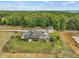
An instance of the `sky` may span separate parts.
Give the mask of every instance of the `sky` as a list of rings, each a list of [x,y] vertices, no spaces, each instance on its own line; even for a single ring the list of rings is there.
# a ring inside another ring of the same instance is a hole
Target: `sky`
[[[0,10],[26,10],[30,11],[31,9],[31,11],[36,10],[34,11],[41,10],[48,10],[46,11],[51,10],[79,10],[79,1],[0,1]]]

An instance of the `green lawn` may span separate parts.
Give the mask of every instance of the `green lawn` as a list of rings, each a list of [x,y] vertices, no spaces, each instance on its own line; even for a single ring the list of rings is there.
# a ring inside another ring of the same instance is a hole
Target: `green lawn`
[[[60,41],[59,40],[55,42],[33,41],[32,42],[25,41],[18,38],[15,39],[15,38],[12,39],[6,44],[5,45],[3,49],[4,52],[22,52],[22,53],[19,53],[17,54],[17,53],[14,54],[11,54],[11,53],[8,54],[8,53],[6,54],[6,58],[8,56],[8,57],[13,57],[11,55],[13,55],[14,57],[24,57],[25,55],[27,55],[27,58],[28,56],[26,52],[30,53],[30,52],[36,52],[37,53],[37,52],[45,53],[48,52],[49,54],[48,55],[46,55],[47,57],[79,57],[74,54],[73,52],[69,51],[69,49],[63,50],[60,49]],[[55,54],[53,53],[53,54],[50,54],[50,52],[56,52],[59,51],[59,49],[61,50],[61,53],[57,53],[57,54]],[[55,46],[52,46],[51,43],[55,44]],[[65,48],[69,48],[65,46]],[[21,56],[21,54],[23,54],[23,55]],[[30,57],[31,57],[31,54],[30,54]],[[26,54],[24,54],[25,52]],[[20,55],[20,56],[19,56]]]
[[[26,41],[16,38],[17,39],[13,39],[8,42],[5,46],[3,50],[7,52],[51,52],[53,48],[50,42],[38,41],[34,41],[30,42]]]
[[[46,52],[49,52],[50,53],[50,52],[56,52],[58,51],[61,50],[61,53],[58,53],[58,54],[47,54],[47,55],[44,54],[45,55],[45,57],[79,57],[75,55],[72,51],[69,51],[69,49],[63,50],[59,48],[61,47],[61,43],[60,40],[54,42],[44,42],[44,41],[32,41],[32,42],[25,41],[18,38],[11,38],[11,40],[7,42],[9,42],[4,45],[3,52],[5,52],[5,53],[2,53],[0,54],[0,57],[36,57],[37,56],[37,54],[36,55],[34,53],[33,54],[29,52],[45,52],[46,53]],[[9,53],[9,52],[23,52],[23,53],[15,53],[14,55],[13,53]],[[43,55],[39,54],[39,57],[44,57]],[[52,43],[54,44],[55,46],[52,45]],[[65,48],[69,48],[65,46]],[[28,53],[25,53],[25,52],[28,52]],[[30,53],[29,55],[27,54]],[[8,53],[6,53],[7,51]],[[18,34],[18,33],[17,33]],[[16,36],[16,35],[15,36]],[[35,56],[34,56],[35,55]],[[41,56],[40,55],[41,55]]]
[[[57,36],[58,35],[57,32],[53,33],[51,33],[51,35],[54,40],[54,42],[49,42],[37,41],[33,41],[31,42],[20,40],[17,38],[11,38],[11,36],[18,36],[19,34],[20,33],[6,32],[0,32],[0,49],[2,50],[3,47],[3,50],[0,54],[0,58],[15,58],[19,57],[17,58],[31,57],[36,57],[34,58],[39,57],[50,57],[48,58],[53,57],[57,57],[57,56],[58,55],[58,57],[65,57],[65,58],[68,57],[73,57],[71,58],[75,57],[79,57],[77,56],[72,52],[70,48],[64,45],[64,49],[62,50],[63,49],[59,49],[61,48],[61,44],[63,44],[59,41],[61,40],[58,40],[54,37],[52,36]],[[18,53],[12,54],[14,53],[8,53],[13,51],[18,52],[43,52],[41,51],[46,52],[53,52],[51,51],[56,52],[59,50],[63,51],[60,53],[59,53],[56,55],[57,54],[43,54],[37,53],[39,54],[35,53]],[[5,26],[1,26],[0,29],[16,29],[16,27],[15,27],[7,26],[9,27]],[[19,29],[22,29],[20,26]],[[9,41],[8,42],[8,43],[5,42]],[[55,45],[53,46],[52,44],[53,44]],[[52,43],[51,45],[50,43],[51,43]],[[38,47],[38,51],[37,49]],[[18,27],[17,28],[18,30]]]
[[[26,41],[23,40],[18,37],[17,36],[21,33],[16,33],[12,36],[16,36],[13,38],[11,38],[11,40],[7,42],[4,46],[3,51],[8,52],[29,52],[27,53],[32,52],[36,52],[45,53],[56,52],[54,51],[58,52],[56,51],[60,49],[58,48],[61,48],[61,44],[60,40],[56,40],[59,39],[55,37],[55,38],[51,38],[54,40],[55,39],[55,41],[46,42],[42,40],[38,41],[34,41],[30,42]]]

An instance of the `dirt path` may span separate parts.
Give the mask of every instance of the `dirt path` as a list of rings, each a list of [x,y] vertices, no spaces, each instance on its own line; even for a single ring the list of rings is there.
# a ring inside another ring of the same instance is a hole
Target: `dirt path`
[[[69,32],[60,32],[60,37],[62,40],[63,41],[76,53],[79,57],[79,46],[78,45],[74,40]]]
[[[44,54],[32,53],[14,53],[16,54],[8,53],[4,53],[6,54],[1,57],[5,58],[3,57],[8,58],[16,58],[14,57],[19,58],[48,58],[50,54]]]

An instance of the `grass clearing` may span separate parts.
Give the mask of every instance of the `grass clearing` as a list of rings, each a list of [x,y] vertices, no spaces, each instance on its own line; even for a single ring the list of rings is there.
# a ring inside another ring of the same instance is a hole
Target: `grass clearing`
[[[39,58],[40,57],[40,58],[43,58],[43,57],[48,58],[48,57],[50,58],[51,57],[52,58],[52,57],[61,57],[61,58],[63,57],[63,58],[71,58],[71,57],[74,58],[75,57],[76,58],[77,57],[78,58],[79,56],[77,56],[73,52],[69,50],[70,48],[66,47],[65,45],[64,47],[66,50],[62,50],[62,52],[58,54],[41,54],[39,53],[37,54],[37,53],[15,53],[14,55],[13,53],[9,53],[9,52],[0,52],[0,58],[26,58],[27,57],[27,58]],[[8,41],[10,42],[9,40],[13,40],[13,39],[11,39],[11,37],[14,33],[11,32],[0,32],[0,51],[2,49],[2,47],[4,47],[4,44],[6,45],[5,43]],[[53,47],[52,51],[56,52],[55,51],[58,51],[61,46],[59,41],[57,42],[52,43],[56,45],[56,47],[58,47],[58,48],[55,48]],[[12,27],[12,26],[1,26],[0,29],[4,29],[5,30],[6,29],[7,30],[7,29],[16,29],[16,27]],[[17,29],[23,29],[21,27],[17,27]],[[21,47],[23,46],[20,43]],[[29,42],[29,45],[31,42]],[[17,33],[17,35],[19,34]],[[16,35],[15,36],[16,36]],[[33,42],[34,43],[34,42]],[[40,43],[41,44],[41,43]],[[65,43],[64,43],[65,44]],[[60,47],[59,47],[60,46]]]
[[[12,39],[6,44],[5,45],[3,49],[3,51],[8,52],[16,52],[29,53],[49,53],[58,52],[59,51],[61,47],[61,43],[60,40],[57,39],[59,39],[57,33],[58,35],[57,31],[55,36],[52,37],[55,37],[51,39],[56,41],[54,41],[46,42],[42,40],[38,41],[34,41],[30,42],[22,40],[20,37],[17,37],[20,33],[14,33],[17,34],[13,36],[16,36],[14,38],[10,38]],[[53,35],[56,33],[52,34]]]
[[[29,52],[27,53],[32,52],[40,52],[42,53],[45,52],[43,53],[50,52],[54,49],[53,48],[50,43],[50,42],[37,41],[33,41],[31,42],[25,41],[17,38],[15,39],[10,40],[6,45],[5,45],[3,50],[7,52]]]
[[[6,43],[7,42],[11,39],[10,37],[15,33],[7,32],[0,32],[0,53],[2,49]]]

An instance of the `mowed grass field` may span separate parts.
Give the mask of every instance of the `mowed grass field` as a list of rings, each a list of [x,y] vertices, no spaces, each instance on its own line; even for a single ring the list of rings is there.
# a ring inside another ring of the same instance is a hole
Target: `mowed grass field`
[[[5,32],[0,32],[0,52],[1,50],[6,43],[7,42],[8,42],[13,33],[9,32],[3,33]]]
[[[33,41],[31,42],[25,41],[21,39],[17,38],[15,38],[11,40],[4,46],[3,50],[6,52],[12,52],[25,53],[36,53],[34,52],[39,53],[51,53],[54,48],[51,44],[50,42],[37,41]]]
[[[51,55],[49,54],[37,54],[33,53],[35,54],[31,53],[14,53],[16,54],[10,53],[2,52],[2,49],[6,43],[10,40],[11,40],[11,36],[15,34],[11,32],[0,32],[0,58],[19,58],[32,57],[49,57]],[[16,27],[12,26],[0,26],[0,30],[8,30],[6,29],[11,30],[12,30],[15,29],[13,30],[18,29],[25,29],[27,28],[23,28],[19,26]],[[54,55],[51,56],[54,57]]]
[[[44,58],[48,58],[49,56],[49,58],[54,57],[79,57],[72,53],[74,52],[67,50],[62,50],[62,52],[57,54],[58,53],[53,54],[49,54],[35,53],[14,53],[2,52],[2,49],[6,43],[7,42],[10,40],[11,40],[11,36],[15,34],[16,33],[8,32],[0,32],[0,58],[27,58],[25,57],[30,58],[42,58],[40,57]],[[12,29],[12,30],[15,29],[27,29],[22,27],[16,26],[18,27],[8,26],[0,26],[1,31],[3,28],[3,30]],[[65,46],[65,48],[69,48],[67,47]],[[40,44],[41,44],[41,43],[40,42]]]
[[[4,44],[10,40],[12,35],[15,33],[13,32],[0,32],[0,52]],[[17,27],[12,26],[14,27],[10,26],[0,26],[0,30],[12,30],[10,29],[14,30],[12,29],[17,29]],[[18,27],[18,29],[22,29],[24,28]]]

